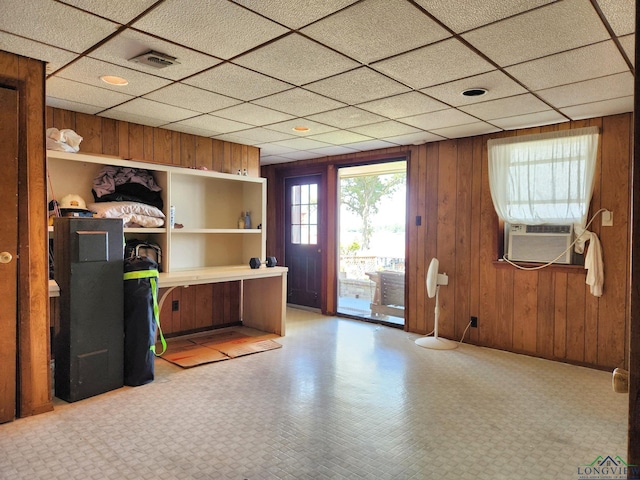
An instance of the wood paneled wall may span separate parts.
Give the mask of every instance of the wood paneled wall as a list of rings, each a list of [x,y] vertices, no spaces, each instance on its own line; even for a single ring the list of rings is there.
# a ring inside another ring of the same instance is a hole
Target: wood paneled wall
[[[440,335],[460,340],[471,316],[478,316],[478,328],[469,329],[465,341],[494,348],[607,369],[627,366],[630,243],[629,239],[630,171],[632,155],[632,113],[607,117],[462,139],[430,143],[405,149],[399,148],[346,156],[319,159],[281,166],[264,166],[261,172],[275,185],[281,176],[295,174],[296,167],[332,170],[335,165],[408,156],[407,262],[406,327],[408,331],[424,334],[433,330],[434,299],[428,298],[424,287],[427,268],[432,257],[438,257],[441,270],[449,275],[449,285],[440,290]],[[500,247],[499,223],[490,195],[487,168],[487,139],[510,135],[523,135],[593,125],[601,128],[596,179],[590,213],[594,213],[601,207],[614,212],[614,227],[600,227],[600,216],[595,219],[590,229],[599,235],[603,249],[605,277],[604,294],[599,298],[592,296],[586,283],[586,272],[583,268],[554,266],[540,271],[522,271],[497,261]],[[273,191],[269,191],[268,203],[270,212],[267,251],[277,251],[283,226],[278,214],[282,210]],[[335,299],[326,300],[326,313],[335,313]],[[324,256],[329,264],[336,264],[335,248]],[[416,216],[422,217],[421,226],[416,226]],[[329,183],[336,175],[328,175]]]
[[[44,149],[44,78],[45,66],[43,62],[0,51],[0,82],[16,89],[19,96],[19,133],[18,173],[20,180],[18,191],[18,232],[19,254],[17,259],[19,271],[17,305],[18,311],[17,326],[18,332],[17,339],[18,376],[17,383],[17,413],[22,417],[52,410],[49,354],[48,267],[46,216],[46,195]]]
[[[209,170],[227,173],[235,173],[239,170],[247,169],[249,176],[259,176],[259,148],[153,127],[49,107],[46,108],[46,128],[71,129],[83,137],[80,147],[80,153],[88,153],[110,155],[132,160],[191,168],[205,167]]]

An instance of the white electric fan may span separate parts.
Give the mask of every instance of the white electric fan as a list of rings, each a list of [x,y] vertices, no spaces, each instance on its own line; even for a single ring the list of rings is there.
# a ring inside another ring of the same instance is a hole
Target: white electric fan
[[[438,337],[439,307],[439,303],[438,296],[440,285],[448,285],[448,275],[438,273],[439,267],[439,262],[437,258],[433,258],[430,263],[427,274],[426,281],[427,295],[431,298],[435,297],[435,319],[433,336],[426,336],[416,339],[415,343],[422,347],[431,349],[444,350],[454,349],[458,346],[457,342]]]

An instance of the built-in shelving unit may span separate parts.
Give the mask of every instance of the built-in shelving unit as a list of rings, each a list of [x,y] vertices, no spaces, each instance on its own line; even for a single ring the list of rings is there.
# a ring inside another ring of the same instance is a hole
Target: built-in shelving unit
[[[105,166],[128,167],[148,170],[153,173],[156,183],[161,187],[167,226],[159,228],[125,228],[125,238],[137,238],[155,242],[161,246],[163,254],[163,272],[168,272],[240,265],[248,265],[250,258],[257,257],[262,259],[266,258],[266,229],[263,222],[266,218],[266,179],[134,161],[116,157],[88,154],[47,151],[48,201],[54,198],[59,199],[68,194],[78,194],[88,203],[93,202],[92,188],[94,179]],[[242,212],[250,212],[251,229],[238,228]],[[171,205],[175,207],[175,220],[182,228],[169,228],[169,210]]]

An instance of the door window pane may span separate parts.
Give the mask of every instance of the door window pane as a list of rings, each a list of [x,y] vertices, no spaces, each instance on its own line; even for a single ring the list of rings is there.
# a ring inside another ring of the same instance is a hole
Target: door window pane
[[[295,244],[309,244],[313,245],[317,244],[317,231],[318,213],[317,215],[318,188],[317,184],[310,184],[306,185],[298,185],[292,186],[291,195],[291,242]]]

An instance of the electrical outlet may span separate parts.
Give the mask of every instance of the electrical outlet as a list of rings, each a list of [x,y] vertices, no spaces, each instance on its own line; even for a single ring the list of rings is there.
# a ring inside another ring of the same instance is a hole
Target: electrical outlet
[[[471,315],[470,322],[472,328],[477,328],[478,326],[478,319],[476,316],[472,316]]]
[[[172,311],[179,311],[179,300],[175,300],[173,301],[172,302]]]
[[[613,226],[613,212],[611,211],[605,210],[602,214],[601,225],[604,226]]]

